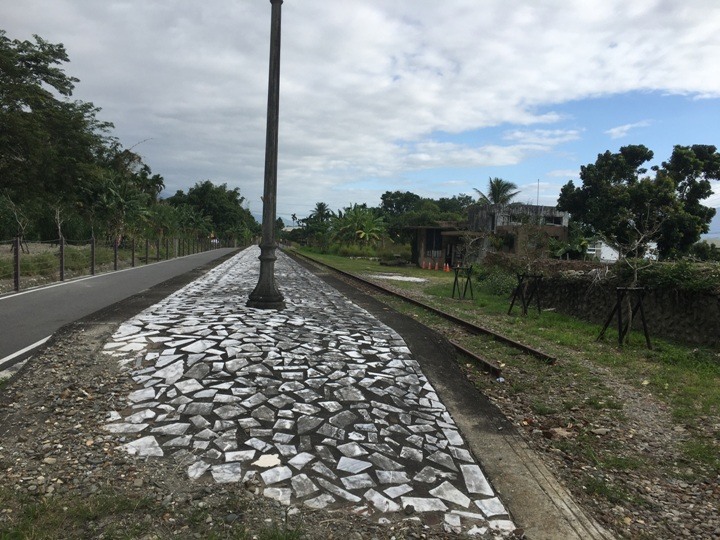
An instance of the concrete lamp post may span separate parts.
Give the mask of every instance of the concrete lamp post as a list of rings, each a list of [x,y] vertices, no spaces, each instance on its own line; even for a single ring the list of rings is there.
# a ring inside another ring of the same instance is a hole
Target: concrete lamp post
[[[281,6],[284,0],[270,0],[272,7],[268,95],[265,168],[262,225],[262,232],[259,279],[246,304],[248,307],[264,309],[283,309],[285,305],[284,300],[275,283],[274,268],[276,257],[275,229],[276,213],[278,140],[280,60],[281,30]]]

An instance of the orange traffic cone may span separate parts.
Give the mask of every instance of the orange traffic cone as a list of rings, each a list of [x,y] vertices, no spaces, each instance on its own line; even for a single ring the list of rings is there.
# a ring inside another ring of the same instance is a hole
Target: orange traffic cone
[[[439,270],[439,264],[436,260],[435,265],[435,269],[436,271]]]
[[[444,266],[444,270],[445,272],[449,272],[450,270],[449,264],[447,262]]]

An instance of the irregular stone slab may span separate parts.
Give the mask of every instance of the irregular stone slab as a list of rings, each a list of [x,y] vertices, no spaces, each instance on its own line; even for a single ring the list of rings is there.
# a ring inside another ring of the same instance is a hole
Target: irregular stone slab
[[[336,399],[342,402],[359,402],[365,400],[364,396],[361,391],[353,387],[345,387],[333,392]]]
[[[442,429],[443,433],[448,441],[450,445],[457,446],[463,446],[464,442],[461,436],[457,430],[449,429]]]
[[[279,466],[281,462],[277,454],[264,454],[256,461],[251,464],[261,468],[267,468]]]
[[[355,457],[363,455],[367,455],[368,453],[363,447],[356,443],[352,442],[353,443],[342,444],[344,445],[338,445],[338,450],[344,455],[348,457]]]
[[[172,423],[170,424],[162,425],[155,427],[151,429],[151,433],[163,435],[181,435],[185,433],[191,425],[188,423]]]
[[[384,470],[391,470],[398,471],[404,468],[401,464],[379,453],[376,453],[371,455],[368,459],[374,464],[378,467]]]
[[[312,482],[309,477],[305,474],[301,474],[296,476],[291,479],[291,484],[296,497],[303,498],[309,495],[318,491],[319,489],[316,484]]]
[[[460,534],[462,531],[462,524],[461,517],[456,514],[449,513],[444,515],[444,522],[443,527],[446,532],[452,532],[450,533]]]
[[[185,377],[195,379],[202,380],[210,371],[210,367],[203,363],[198,363],[193,365],[189,370],[185,372]]]
[[[291,470],[286,466],[281,466],[262,472],[260,475],[266,485],[277,483],[292,477],[293,475]]]
[[[417,462],[422,462],[424,455],[423,451],[418,449],[408,447],[404,446],[400,453],[400,457],[406,459]]]
[[[242,477],[242,467],[240,463],[234,462],[218,465],[216,465],[211,467],[211,474],[216,483],[228,483],[241,481]]]
[[[307,452],[303,452],[298,454],[288,461],[288,464],[296,469],[300,470],[306,465],[316,458],[314,455]]]
[[[482,512],[487,518],[494,518],[502,516],[507,516],[508,512],[498,497],[494,497],[489,499],[476,500],[475,503]]]
[[[397,498],[397,497],[413,491],[413,488],[408,484],[404,484],[399,486],[394,486],[390,488],[384,490],[384,493],[391,498]]]
[[[323,509],[336,501],[330,494],[322,494],[317,497],[304,501],[304,505],[310,508],[315,509]]]
[[[201,353],[212,347],[216,346],[216,342],[212,340],[198,340],[181,348],[184,352],[193,353]]]
[[[116,423],[114,424],[106,424],[103,428],[107,431],[114,433],[137,433],[144,430],[149,425],[145,423]]]
[[[227,462],[234,461],[249,461],[253,459],[256,453],[256,450],[243,450],[239,451],[235,451],[225,452],[224,457]]]
[[[311,469],[316,472],[332,480],[336,479],[337,475],[322,462],[317,462],[312,465]]]
[[[226,405],[214,409],[215,414],[216,414],[221,418],[227,420],[239,417],[247,411],[244,408],[232,405]]]
[[[515,530],[515,526],[513,522],[509,520],[505,519],[500,520],[492,519],[488,521],[488,523],[491,529],[503,532],[511,532]]]
[[[375,487],[375,483],[370,476],[366,473],[362,473],[357,475],[341,478],[341,482],[342,482],[346,489],[350,490],[357,489],[363,489],[373,487]]]
[[[146,389],[137,390],[130,393],[128,397],[129,401],[136,403],[151,400],[155,398],[156,391],[152,388],[144,388]]]
[[[479,466],[472,464],[462,464],[460,467],[468,492],[472,494],[479,494],[491,497],[495,495],[492,489]]]
[[[172,385],[182,377],[184,373],[184,364],[182,360],[178,360],[178,361],[171,364],[164,368],[159,370],[154,373],[154,377],[159,378],[165,379],[165,384]]]
[[[427,459],[441,465],[449,469],[454,471],[458,471],[457,467],[454,462],[451,456],[446,453],[438,451],[427,457],[429,458]]]
[[[381,484],[403,484],[407,483],[411,481],[410,479],[405,471],[391,471],[377,470],[376,473],[378,480]]]
[[[471,502],[470,498],[454,487],[450,482],[446,481],[439,486],[429,491],[431,495],[463,507],[464,508],[468,508]]]
[[[195,480],[200,477],[210,468],[210,464],[207,463],[201,460],[199,460],[188,467],[187,472],[188,476],[191,480]]]
[[[317,480],[320,485],[325,489],[334,495],[350,502],[356,503],[361,501],[362,499],[346,490],[343,489],[328,481],[323,478],[318,478]]]
[[[145,457],[155,456],[156,457],[162,457],[164,453],[154,436],[147,436],[121,446],[121,448],[130,454]]]
[[[412,506],[415,512],[434,512],[438,511],[443,512],[448,511],[448,507],[439,499],[435,498],[403,497],[401,499],[402,507],[405,508]]]
[[[268,487],[264,489],[263,494],[266,497],[277,501],[286,506],[289,506],[291,502],[292,490],[289,488]]]
[[[186,379],[175,383],[175,387],[183,394],[188,394],[200,390],[204,389],[204,386],[194,379]]]
[[[146,420],[150,420],[156,417],[156,413],[149,409],[145,409],[138,412],[127,417],[126,420],[131,423],[141,423]]]
[[[299,434],[309,433],[315,430],[318,426],[324,422],[323,418],[318,417],[308,416],[301,416],[297,421],[297,430]]]
[[[358,473],[367,469],[373,465],[368,462],[347,457],[341,457],[336,467],[340,470],[352,473]]]
[[[164,447],[189,447],[192,441],[192,436],[186,436],[176,437],[168,441],[163,444]]]
[[[382,512],[397,512],[401,509],[400,505],[379,493],[373,489],[369,489],[364,495],[364,498],[370,502],[377,509]]]
[[[413,480],[417,482],[428,483],[435,483],[438,478],[452,478],[457,476],[451,473],[445,473],[440,470],[430,466],[425,466],[419,473],[413,477]]]

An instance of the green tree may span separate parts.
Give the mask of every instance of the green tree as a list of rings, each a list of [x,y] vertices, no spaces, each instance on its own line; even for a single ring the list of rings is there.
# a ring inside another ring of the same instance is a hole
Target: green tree
[[[329,207],[325,202],[317,202],[313,211],[310,215],[308,219],[314,222],[325,223],[329,221],[334,215],[333,211]]]
[[[93,200],[94,212],[103,230],[109,239],[120,243],[127,234],[133,236],[145,228],[148,215],[148,195],[142,191],[126,177],[119,173],[108,171],[92,186],[95,191],[89,198]]]
[[[385,216],[399,216],[415,209],[418,204],[421,200],[420,196],[414,193],[407,191],[404,192],[398,191],[391,192],[387,190],[381,197],[381,204],[380,209]]]
[[[323,250],[328,248],[330,240],[330,231],[331,221],[336,215],[325,202],[317,202],[314,209],[308,217],[300,221],[303,225],[302,236],[301,240],[311,245],[316,246]]]
[[[345,208],[343,212],[339,212],[337,217],[333,221],[332,229],[333,231],[333,240],[351,244],[373,244],[380,240],[385,232],[385,227],[382,219],[375,210],[369,208],[365,205],[354,204],[350,207]]]
[[[207,216],[212,231],[217,236],[223,238],[230,238],[240,240],[244,243],[249,241],[253,234],[259,234],[260,226],[250,212],[242,206],[245,199],[240,193],[239,188],[229,189],[226,184],[216,185],[208,180],[197,183],[185,193],[181,190],[167,200],[169,204],[176,206],[186,205],[194,209],[198,216]]]
[[[451,213],[456,214],[458,220],[462,220],[467,219],[467,209],[476,202],[471,195],[460,194],[449,198],[443,197],[436,201],[441,212],[446,213]]]
[[[665,257],[685,253],[703,232],[707,232],[709,223],[715,212],[699,203],[711,193],[707,180],[713,175],[717,176],[717,168],[713,163],[716,158],[714,147],[702,147],[705,151],[698,149],[698,153],[702,158],[688,160],[687,147],[676,147],[670,160],[660,168],[653,168],[655,176],[647,176],[648,169],[642,166],[653,158],[653,152],[642,145],[631,145],[621,148],[619,152],[599,154],[595,163],[581,167],[580,176],[583,185],[577,188],[571,180],[562,188],[558,201],[558,209],[570,212],[574,219],[582,223],[588,236],[599,235],[631,256],[642,256],[650,242],[657,241],[660,256]],[[689,161],[694,166],[686,166]]]
[[[474,189],[478,195],[478,201],[482,204],[494,204],[504,206],[510,203],[515,196],[519,193],[517,185],[512,182],[496,177],[489,179],[488,187],[485,193],[475,188]]]
[[[704,206],[701,202],[712,195],[711,180],[720,180],[720,157],[715,146],[709,145],[682,146],[676,145],[669,160],[663,163],[657,175],[666,175],[673,183],[683,211],[669,216],[662,226],[658,242],[660,252],[669,256],[678,256],[688,253],[691,247],[699,240],[701,235],[709,231],[709,225],[716,213],[715,209]]]
[[[0,174],[5,194],[15,201],[22,201],[32,221],[37,223],[41,218],[50,223],[50,235],[54,228],[52,210],[44,202],[48,200],[60,201],[71,208],[82,181],[104,152],[110,140],[108,132],[112,125],[97,120],[98,109],[93,104],[69,100],[77,80],[65,74],[61,65],[69,60],[62,44],[50,44],[38,36],[34,36],[35,42],[11,40],[0,29]]]

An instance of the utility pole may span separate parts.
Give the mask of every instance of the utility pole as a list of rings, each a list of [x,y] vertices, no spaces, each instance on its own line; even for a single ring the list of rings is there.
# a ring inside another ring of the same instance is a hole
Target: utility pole
[[[269,0],[272,5],[267,118],[265,168],[264,184],[261,249],[260,262],[260,275],[257,285],[250,295],[246,305],[250,307],[264,309],[283,309],[285,305],[284,300],[275,283],[274,268],[276,257],[275,227],[276,215],[279,102],[281,27],[281,6],[284,0]]]

